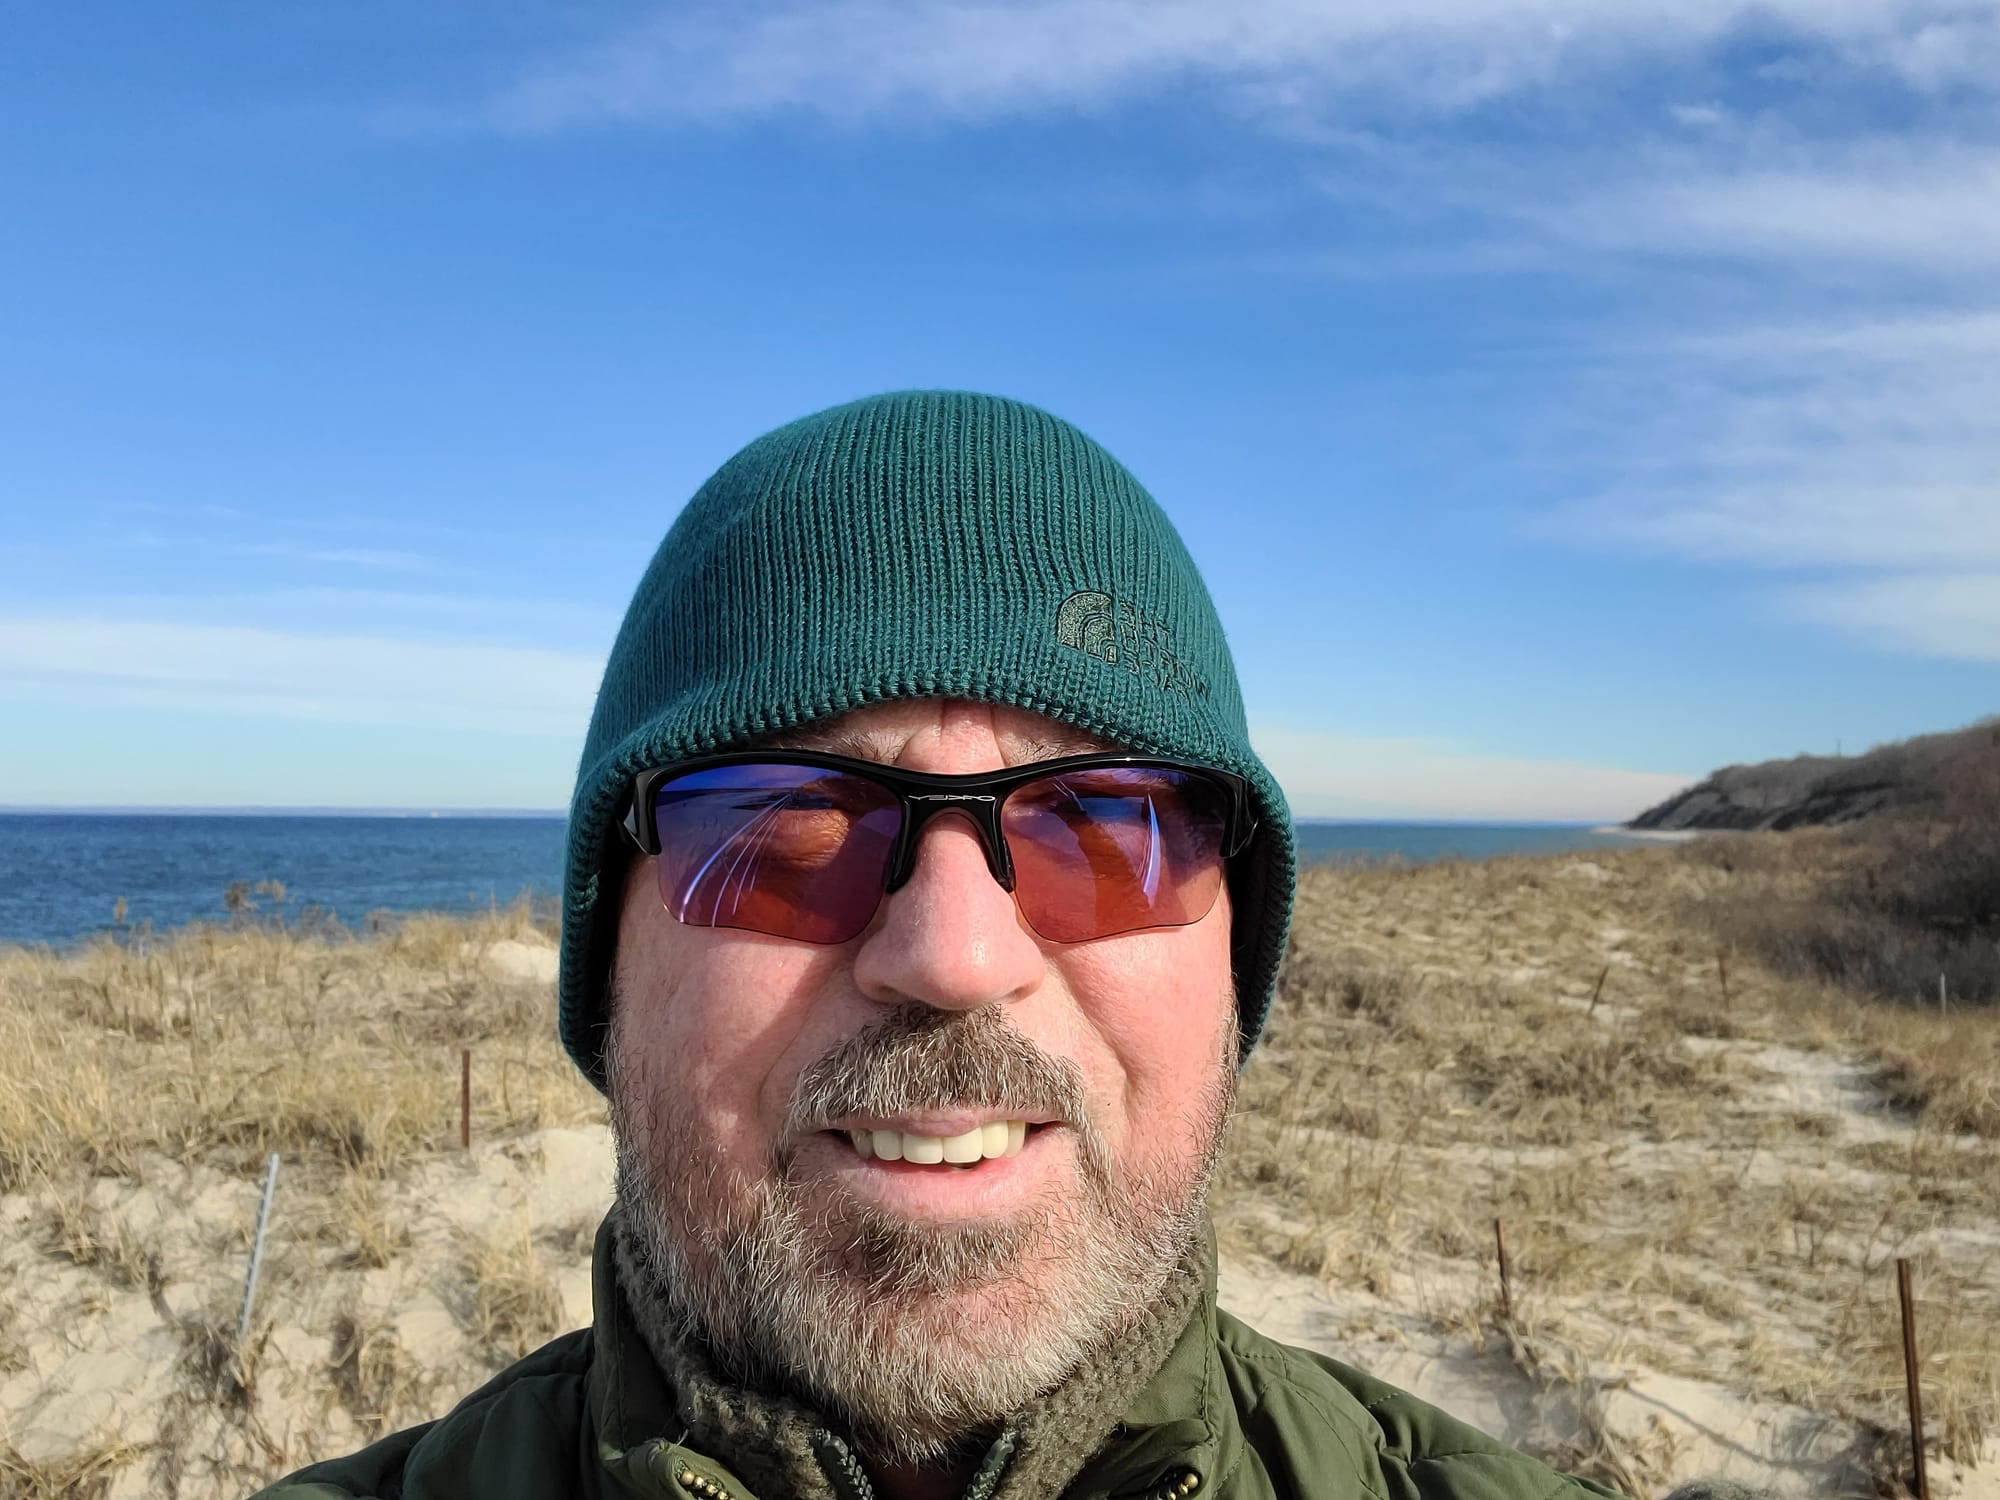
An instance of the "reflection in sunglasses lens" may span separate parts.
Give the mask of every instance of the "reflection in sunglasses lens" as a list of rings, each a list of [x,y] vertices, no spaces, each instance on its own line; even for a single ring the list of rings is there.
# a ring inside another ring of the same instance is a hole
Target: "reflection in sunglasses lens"
[[[1030,927],[1049,940],[1075,942],[1151,927],[1185,925],[1200,920],[1212,907],[1221,882],[1226,807],[1215,784],[1195,774],[1151,767],[1105,767],[1055,775],[1020,788],[1008,798],[1002,821],[1017,873],[1017,901]]]
[[[679,920],[695,926],[734,928],[818,943],[843,943],[865,928],[880,900],[888,860],[900,822],[900,808],[893,794],[860,776],[812,766],[760,763],[710,768],[670,779],[656,790],[655,805],[661,851],[657,864],[662,901]]]

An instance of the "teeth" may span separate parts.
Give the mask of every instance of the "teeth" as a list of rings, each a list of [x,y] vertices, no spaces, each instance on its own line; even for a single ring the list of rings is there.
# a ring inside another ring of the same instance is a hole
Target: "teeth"
[[[889,1129],[848,1131],[847,1135],[859,1156],[865,1159],[900,1160],[922,1165],[948,1164],[969,1165],[987,1159],[1019,1155],[1023,1148],[1027,1130],[1026,1121],[991,1121],[952,1138],[908,1134]]]

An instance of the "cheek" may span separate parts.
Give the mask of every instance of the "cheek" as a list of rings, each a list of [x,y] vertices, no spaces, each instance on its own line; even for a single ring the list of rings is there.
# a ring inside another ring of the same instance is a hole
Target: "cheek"
[[[1080,1028],[1079,1053],[1095,1054],[1104,1075],[1099,1082],[1133,1126],[1146,1127],[1154,1120],[1181,1116],[1212,1087],[1228,1036],[1233,997],[1227,920],[1136,934],[1078,946],[1059,960],[1065,966]]]
[[[816,1056],[813,1026],[832,951],[718,930],[687,928],[654,903],[629,903],[622,916],[615,961],[618,1085],[634,1111],[667,1126],[681,1149],[709,1154],[744,1171],[760,1170],[775,1144],[797,1073]]]

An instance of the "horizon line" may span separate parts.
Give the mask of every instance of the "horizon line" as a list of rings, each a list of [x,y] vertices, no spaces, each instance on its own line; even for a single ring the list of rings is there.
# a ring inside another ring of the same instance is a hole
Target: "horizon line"
[[[0,804],[0,815],[165,816],[268,816],[473,818],[567,819],[567,812],[560,809],[416,806],[243,804],[225,805],[189,804]]]
[[[272,816],[417,818],[421,819],[472,818],[566,820],[568,812],[558,809],[487,807],[455,808],[449,807],[370,805],[363,806],[256,804],[211,805],[201,804],[0,804],[0,816],[214,816],[237,817]],[[1599,818],[1569,819],[1473,817],[1308,815],[1292,817],[1294,827],[1450,827],[1623,829],[1624,822]]]

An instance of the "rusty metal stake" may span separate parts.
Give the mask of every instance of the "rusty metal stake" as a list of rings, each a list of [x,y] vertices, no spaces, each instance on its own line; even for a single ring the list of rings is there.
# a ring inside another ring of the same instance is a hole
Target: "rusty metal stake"
[[[1908,1259],[1899,1257],[1896,1263],[1902,1326],[1903,1345],[1914,1464],[1914,1492],[1917,1500],[1929,1500],[1920,1392],[1919,1364],[1914,1324],[1911,1263]]]
[[[461,1050],[461,1150],[469,1150],[470,1141],[471,1053],[469,1047]]]
[[[1500,1280],[1503,1317],[1511,1322],[1513,1317],[1511,1302],[1511,1265],[1505,1237],[1503,1220],[1496,1217],[1494,1223]]]

